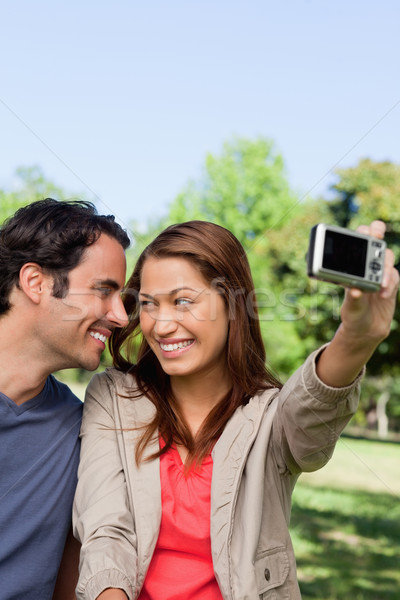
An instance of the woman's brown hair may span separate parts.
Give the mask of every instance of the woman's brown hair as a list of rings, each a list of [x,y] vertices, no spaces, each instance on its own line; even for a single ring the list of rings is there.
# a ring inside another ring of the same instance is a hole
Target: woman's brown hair
[[[210,451],[213,445],[221,434],[227,422],[238,407],[245,404],[257,393],[272,387],[281,387],[280,383],[265,366],[265,351],[259,323],[254,286],[245,250],[235,236],[228,230],[216,224],[204,221],[191,221],[170,226],[160,233],[143,251],[128,282],[123,302],[130,319],[127,328],[115,330],[111,337],[110,348],[115,367],[124,372],[133,373],[137,383],[137,389],[132,391],[132,396],[146,395],[157,408],[155,418],[145,428],[136,450],[136,460],[140,461],[144,448],[157,430],[164,439],[167,445],[156,456],[167,450],[173,443],[182,444],[189,450],[187,465],[200,462]],[[232,384],[231,390],[213,409],[194,438],[185,422],[173,397],[168,376],[162,369],[158,360],[140,331],[138,294],[141,286],[141,275],[144,263],[148,257],[157,258],[179,257],[187,260],[198,269],[207,283],[217,289],[225,301],[229,319],[229,329],[226,353]]]

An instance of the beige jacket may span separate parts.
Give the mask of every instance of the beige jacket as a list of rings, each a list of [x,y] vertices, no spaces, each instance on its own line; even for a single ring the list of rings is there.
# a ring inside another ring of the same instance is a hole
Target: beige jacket
[[[329,460],[340,433],[356,409],[359,393],[359,378],[352,386],[337,389],[325,386],[315,375],[315,352],[280,390],[265,391],[235,412],[213,450],[213,469],[211,495],[211,538],[214,569],[224,600],[295,600],[301,598],[296,576],[296,563],[288,530],[292,490],[300,472],[316,470]],[[78,600],[93,600],[107,587],[123,588],[130,600],[138,598],[157,540],[161,516],[161,501],[159,459],[135,465],[134,453],[135,443],[140,432],[129,429],[152,418],[154,406],[147,398],[131,399],[124,397],[134,383],[132,377],[109,368],[105,373],[94,376],[87,391],[81,435],[82,443],[78,485],[74,508],[74,532],[82,544],[81,569],[77,592]],[[152,453],[159,446],[156,438],[147,452]]]

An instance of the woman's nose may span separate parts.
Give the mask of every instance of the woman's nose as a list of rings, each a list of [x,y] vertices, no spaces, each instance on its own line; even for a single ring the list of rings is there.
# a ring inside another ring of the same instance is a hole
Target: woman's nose
[[[159,311],[155,318],[154,331],[158,336],[165,337],[176,331],[177,325],[176,315],[172,314],[172,311]]]

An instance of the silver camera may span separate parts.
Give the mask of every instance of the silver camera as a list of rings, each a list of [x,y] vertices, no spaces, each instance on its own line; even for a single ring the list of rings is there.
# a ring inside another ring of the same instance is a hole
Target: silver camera
[[[309,248],[307,256],[307,264],[308,276],[318,279],[360,289],[366,291],[374,292],[380,290],[383,274],[386,243],[379,239],[343,228],[322,224],[317,224],[311,230]]]

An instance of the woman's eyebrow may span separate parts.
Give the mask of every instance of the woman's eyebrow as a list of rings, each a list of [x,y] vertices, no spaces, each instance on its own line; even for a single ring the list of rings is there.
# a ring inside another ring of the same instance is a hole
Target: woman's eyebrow
[[[169,294],[172,295],[173,295],[181,291],[187,290],[192,291],[198,293],[199,290],[192,288],[188,286],[181,286],[170,291]]]
[[[202,290],[195,289],[188,286],[182,286],[177,288],[176,288],[167,292],[161,291],[156,290],[156,291],[152,293],[155,295],[167,295],[172,296],[179,292],[187,290],[200,294]],[[147,298],[152,298],[155,297],[151,294],[141,291],[139,291],[139,294]]]

